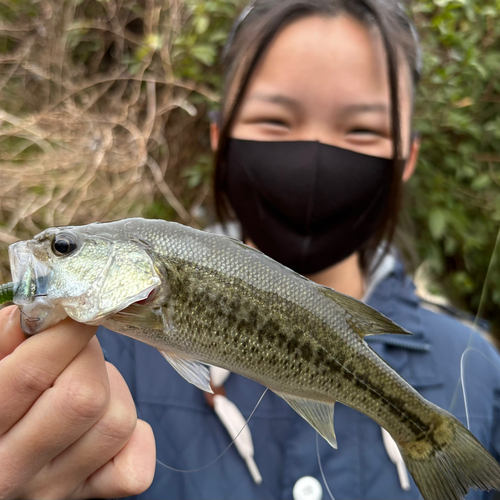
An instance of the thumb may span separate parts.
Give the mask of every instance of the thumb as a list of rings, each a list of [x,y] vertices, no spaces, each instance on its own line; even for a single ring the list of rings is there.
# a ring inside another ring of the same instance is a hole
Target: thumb
[[[1,360],[13,352],[26,338],[20,326],[20,313],[17,306],[13,305],[13,306],[6,307],[0,310],[0,360]]]

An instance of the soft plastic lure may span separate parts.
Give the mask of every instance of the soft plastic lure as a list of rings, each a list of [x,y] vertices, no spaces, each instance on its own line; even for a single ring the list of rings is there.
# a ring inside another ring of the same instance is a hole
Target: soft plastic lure
[[[14,283],[6,283],[8,284],[0,285],[0,305],[6,303],[11,302],[13,301],[14,291]]]

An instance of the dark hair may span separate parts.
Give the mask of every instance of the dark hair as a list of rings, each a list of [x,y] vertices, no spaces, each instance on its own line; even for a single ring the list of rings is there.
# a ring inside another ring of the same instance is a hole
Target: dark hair
[[[336,16],[344,13],[349,15],[368,26],[376,26],[380,32],[387,56],[391,106],[391,124],[393,143],[393,168],[389,201],[378,231],[360,250],[360,263],[364,273],[374,269],[388,249],[394,235],[401,202],[402,174],[403,164],[399,104],[399,59],[402,54],[411,71],[414,87],[418,81],[420,74],[419,49],[415,29],[402,9],[402,5],[396,0],[255,0],[242,13],[234,25],[224,52],[225,84],[219,125],[221,130],[215,164],[214,191],[216,214],[223,223],[228,219],[230,212],[230,205],[225,192],[225,158],[230,131],[252,74],[270,43],[281,29],[296,20],[311,15]],[[386,245],[383,253],[374,265],[374,259],[377,249],[383,241]],[[235,81],[240,85],[235,92]]]

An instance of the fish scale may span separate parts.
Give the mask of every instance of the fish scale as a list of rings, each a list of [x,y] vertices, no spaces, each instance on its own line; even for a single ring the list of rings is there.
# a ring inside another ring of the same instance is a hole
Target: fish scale
[[[257,251],[233,239],[206,233],[173,223],[140,219],[130,219],[111,223],[48,229],[28,242],[16,243],[9,248],[15,285],[14,301],[23,309],[22,329],[31,334],[38,333],[66,315],[84,323],[100,324],[158,348],[175,369],[190,382],[210,392],[208,369],[203,363],[222,367],[262,383],[284,399],[332,445],[337,447],[333,424],[334,403],[339,401],[362,412],[387,429],[398,445],[407,466],[425,499],[462,498],[470,487],[486,489],[500,488],[500,467],[494,459],[456,418],[426,400],[369,348],[363,339],[368,334],[409,333],[365,304],[308,280]],[[57,239],[70,239],[75,250],[69,255],[55,255],[52,246]],[[42,297],[36,290],[43,285],[45,293]]]

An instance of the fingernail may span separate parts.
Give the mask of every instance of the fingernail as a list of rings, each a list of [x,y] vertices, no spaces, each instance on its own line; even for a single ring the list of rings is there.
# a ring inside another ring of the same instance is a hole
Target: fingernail
[[[4,319],[3,321],[5,322],[9,321],[12,314],[17,308],[16,306],[10,305],[8,306],[0,307],[0,312]]]
[[[11,306],[12,308],[13,309],[9,312],[7,321],[10,323],[15,323],[19,322],[19,316],[18,312],[19,310],[17,306]]]
[[[15,306],[9,306],[10,311],[6,311],[4,318],[4,325],[10,330],[14,327],[19,323],[19,315],[18,313],[19,309]]]

